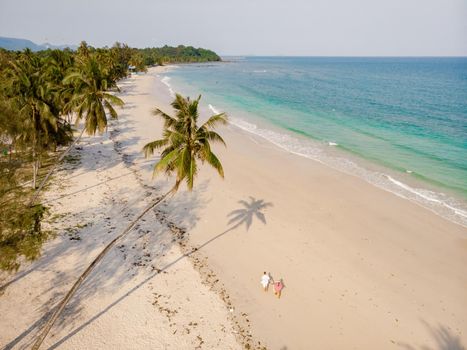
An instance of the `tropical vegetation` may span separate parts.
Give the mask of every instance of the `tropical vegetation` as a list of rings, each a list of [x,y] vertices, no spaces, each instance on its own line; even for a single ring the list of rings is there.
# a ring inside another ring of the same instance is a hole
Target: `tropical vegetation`
[[[83,41],[75,51],[68,49],[58,49],[33,52],[28,49],[21,51],[0,50],[0,202],[2,206],[0,217],[0,269],[13,270],[18,268],[21,258],[34,259],[39,255],[41,244],[48,234],[42,231],[40,223],[47,210],[39,201],[40,193],[55,170],[84,132],[92,135],[104,132],[108,124],[108,118],[117,118],[117,108],[124,103],[113,93],[118,91],[117,81],[129,75],[131,71],[144,72],[149,65],[177,62],[200,62],[221,60],[218,56],[210,50],[198,49],[188,46],[137,49],[118,42],[109,48],[94,48]],[[74,133],[81,122],[85,125],[74,138]]]
[[[150,66],[155,64],[176,63],[185,63],[206,62],[221,61],[221,58],[213,51],[201,48],[195,48],[191,46],[186,46],[180,45],[176,47],[172,47],[166,45],[160,48],[149,48],[139,49],[138,51],[142,56],[144,60],[144,64]]]
[[[90,134],[104,131],[107,124],[107,115],[113,118],[117,117],[114,106],[120,106],[124,103],[110,92],[116,89],[117,80],[127,76],[129,62],[133,53],[128,47],[119,44],[109,49],[94,49],[83,42],[75,53],[69,50],[49,50],[35,53],[27,49],[21,52],[0,51],[0,144],[3,153],[0,159],[0,170],[2,178],[0,192],[0,201],[2,205],[2,213],[0,217],[0,268],[9,270],[18,268],[20,258],[33,259],[39,255],[40,245],[47,235],[41,228],[40,222],[47,210],[38,201],[40,191],[56,166],[64,157],[69,149],[59,156],[56,152],[58,148],[73,144],[73,132],[79,121],[84,120],[85,130]]]
[[[147,158],[158,149],[162,149],[160,159],[154,166],[154,176],[163,173],[175,176],[175,182],[172,188],[163,195],[152,200],[146,208],[117,236],[112,240],[88,266],[59,304],[43,328],[32,348],[34,350],[39,349],[46,336],[69,301],[92,271],[111,249],[115,245],[125,237],[136,225],[144,215],[168,197],[177,191],[181,183],[185,180],[187,188],[191,191],[199,168],[198,161],[205,163],[213,167],[221,177],[225,177],[223,168],[218,158],[211,150],[211,141],[226,145],[221,136],[214,129],[219,125],[227,124],[227,116],[223,113],[212,116],[199,127],[198,122],[199,116],[198,107],[201,96],[194,100],[176,94],[175,100],[171,103],[176,113],[173,117],[157,108],[154,111],[154,115],[161,117],[164,122],[163,138],[146,144],[143,149]]]
[[[124,104],[115,94],[118,90],[117,82],[132,72],[144,72],[149,65],[176,62],[200,62],[221,60],[213,51],[184,46],[141,49],[134,49],[118,42],[110,48],[94,48],[83,41],[75,51],[68,49],[59,49],[34,52],[28,49],[21,51],[0,50],[0,206],[0,270],[15,271],[23,260],[33,260],[40,255],[41,244],[52,234],[43,230],[41,223],[48,210],[40,201],[40,193],[57,167],[85,132],[90,135],[106,132],[109,118],[118,118],[117,108]],[[174,186],[165,194],[154,199],[138,217],[98,255],[69,292],[46,325],[34,348],[38,348],[55,320],[81,283],[106,253],[134,227],[137,222],[152,208],[177,191],[182,182],[186,182],[187,188],[192,190],[199,167],[199,162],[213,166],[222,178],[224,174],[221,163],[211,149],[211,142],[226,143],[214,130],[216,126],[226,123],[226,115],[216,114],[200,125],[198,108],[200,97],[194,100],[177,95],[172,105],[176,113],[173,117],[158,109],[153,112],[164,120],[163,138],[149,143],[143,148],[147,158],[161,148],[161,160],[155,165],[154,174],[164,173],[175,176]]]

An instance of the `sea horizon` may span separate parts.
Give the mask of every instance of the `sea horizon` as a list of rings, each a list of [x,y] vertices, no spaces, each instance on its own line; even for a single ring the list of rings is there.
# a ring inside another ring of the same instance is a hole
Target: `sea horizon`
[[[251,54],[219,54],[220,58],[237,57],[255,57],[259,58],[264,57],[292,58],[296,57],[311,58],[317,57],[318,58],[467,58],[467,55],[291,55],[287,54],[281,55],[273,55],[263,54],[259,55]]]

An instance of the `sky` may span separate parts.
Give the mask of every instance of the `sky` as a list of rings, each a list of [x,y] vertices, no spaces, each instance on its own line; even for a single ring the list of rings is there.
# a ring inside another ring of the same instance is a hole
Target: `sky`
[[[229,0],[48,0],[0,0],[0,36],[23,38],[31,40],[39,44],[46,42],[54,44],[78,44],[82,39],[94,46],[110,46],[116,41],[124,42],[133,47],[147,47],[184,44],[211,49],[222,55],[278,55],[301,56],[467,56],[467,0]]]

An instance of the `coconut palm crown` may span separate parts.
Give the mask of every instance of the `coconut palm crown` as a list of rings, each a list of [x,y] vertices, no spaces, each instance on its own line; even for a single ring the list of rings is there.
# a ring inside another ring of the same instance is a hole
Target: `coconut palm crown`
[[[64,84],[72,83],[73,87],[73,96],[70,104],[77,114],[76,123],[78,124],[83,117],[85,118],[85,126],[86,132],[90,135],[94,135],[96,132],[103,133],[107,126],[107,119],[105,111],[106,109],[111,117],[115,119],[118,117],[113,105],[123,106],[123,101],[119,98],[107,91],[112,88],[116,88],[116,83],[110,79],[105,68],[93,57],[90,57],[82,66],[80,71],[77,71],[70,74],[63,80]]]
[[[225,147],[225,142],[219,134],[213,130],[218,125],[225,125],[227,121],[226,113],[222,113],[212,116],[200,126],[197,125],[199,116],[198,106],[201,96],[194,100],[176,94],[175,100],[171,104],[177,114],[173,117],[157,108],[153,112],[154,115],[159,116],[164,120],[164,125],[163,138],[149,143],[144,146],[143,150],[147,158],[151,155],[158,149],[162,149],[160,161],[154,167],[154,176],[164,171],[169,175],[176,173],[175,191],[182,181],[186,181],[188,190],[192,190],[194,182],[198,169],[197,160],[207,163],[217,170],[220,176],[224,178],[224,172],[221,164],[216,155],[212,152],[210,141],[222,143]]]

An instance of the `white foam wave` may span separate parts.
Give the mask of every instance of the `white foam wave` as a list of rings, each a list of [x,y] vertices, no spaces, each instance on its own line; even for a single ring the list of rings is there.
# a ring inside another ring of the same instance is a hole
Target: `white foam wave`
[[[388,175],[387,174],[388,179],[393,183],[407,191],[413,194],[422,198],[427,201],[441,205],[455,212],[458,215],[467,218],[467,212],[454,207],[445,202],[445,200],[439,199],[440,194],[435,192],[417,188],[413,188],[395,179]]]
[[[336,146],[339,144],[334,142],[329,141],[328,144],[330,146]]]
[[[208,107],[214,114],[220,114],[221,112],[216,109],[213,105],[209,104]]]
[[[412,201],[452,221],[467,227],[467,210],[462,209],[465,205],[444,194],[412,187],[395,179],[388,175],[380,172],[368,170],[351,160],[346,158],[327,154],[324,149],[317,144],[298,139],[290,135],[266,129],[260,128],[254,124],[238,118],[230,117],[229,122],[239,128],[260,137],[289,152],[297,155],[312,159],[342,172],[359,177],[376,186],[401,197]],[[219,113],[217,109],[213,106],[209,104],[209,108],[215,113]],[[338,145],[331,142],[327,144]]]
[[[168,87],[169,92],[172,97],[175,97],[175,93],[171,86],[169,82],[171,79],[170,77],[166,76],[164,76],[161,80],[162,83]]]

